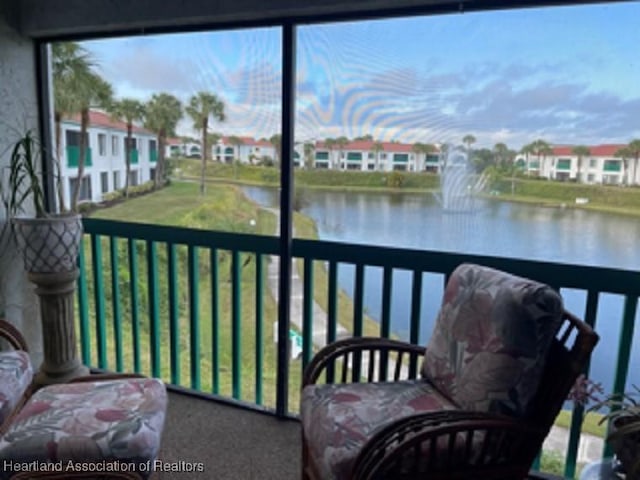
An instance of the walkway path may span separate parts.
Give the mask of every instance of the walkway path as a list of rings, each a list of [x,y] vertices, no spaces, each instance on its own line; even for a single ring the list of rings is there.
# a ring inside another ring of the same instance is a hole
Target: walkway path
[[[292,268],[290,315],[291,323],[301,332],[303,332],[303,282],[296,267],[296,262],[299,261],[294,258]],[[313,304],[313,343],[316,347],[321,348],[327,344],[327,337],[328,325],[326,313],[318,303],[314,299]],[[278,293],[279,283],[279,256],[271,255],[268,267],[268,281],[270,290],[273,297],[277,302],[279,297]],[[274,214],[276,218],[276,230],[275,235],[279,235],[280,214],[278,209],[272,208],[266,208],[264,209]],[[350,335],[346,328],[341,325],[337,325],[337,338],[349,337]]]

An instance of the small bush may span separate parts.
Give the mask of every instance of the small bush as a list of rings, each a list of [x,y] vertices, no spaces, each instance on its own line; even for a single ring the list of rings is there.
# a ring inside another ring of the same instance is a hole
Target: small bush
[[[399,172],[395,171],[390,173],[387,177],[386,181],[387,183],[387,187],[394,188],[400,188],[404,185],[405,179],[405,175]]]

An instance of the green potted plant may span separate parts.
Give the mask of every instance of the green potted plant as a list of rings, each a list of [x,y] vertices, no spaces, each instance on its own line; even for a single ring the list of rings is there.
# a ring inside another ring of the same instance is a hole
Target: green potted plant
[[[599,423],[610,422],[609,434],[607,439],[621,464],[630,479],[640,478],[640,388],[634,385],[633,391],[617,394],[608,395],[590,408],[590,410],[598,410],[604,407],[608,407],[610,412],[603,416]]]
[[[616,393],[605,395],[601,385],[581,375],[577,380],[569,395],[569,399],[584,406],[591,402],[588,412],[597,412],[605,408],[609,411],[604,414],[598,423],[609,422],[609,431],[606,440],[610,444],[628,479],[635,479],[640,478],[640,388],[634,385],[632,391],[623,393]]]
[[[57,214],[48,213],[45,207],[45,200],[42,171],[40,167],[42,157],[40,144],[30,129],[10,147],[9,165],[2,174],[6,177],[0,181],[1,196],[8,220],[7,225],[23,257],[25,268],[29,273],[41,274],[70,272],[76,269],[76,263],[82,236],[82,227],[81,216],[72,212],[64,212]],[[27,207],[31,204],[35,217],[27,216]]]

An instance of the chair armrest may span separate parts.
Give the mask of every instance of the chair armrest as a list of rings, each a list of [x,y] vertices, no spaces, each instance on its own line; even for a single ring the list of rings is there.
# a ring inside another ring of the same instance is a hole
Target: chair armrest
[[[111,380],[125,379],[132,378],[149,378],[144,375],[135,373],[108,373],[97,373],[93,374],[85,375],[71,379],[68,383],[74,383],[93,382]]]
[[[323,373],[328,373],[327,383],[332,383],[334,374],[339,372],[342,383],[347,382],[350,369],[353,383],[363,380],[364,374],[367,382],[400,380],[403,374],[409,378],[417,378],[418,364],[425,351],[424,347],[400,341],[376,337],[356,337],[339,340],[330,344],[319,351],[307,366],[304,373],[302,387],[316,383]],[[389,372],[394,375],[389,377]]]
[[[452,410],[416,414],[399,420],[375,433],[362,448],[354,466],[352,479],[359,480],[378,478],[397,478],[403,474],[402,478],[418,478],[428,474],[428,479],[505,478],[526,478],[537,449],[546,434],[543,430],[513,418],[491,413]]]
[[[0,319],[0,336],[4,338],[11,344],[14,349],[19,350],[28,351],[27,343],[23,336],[18,329],[4,319]]]

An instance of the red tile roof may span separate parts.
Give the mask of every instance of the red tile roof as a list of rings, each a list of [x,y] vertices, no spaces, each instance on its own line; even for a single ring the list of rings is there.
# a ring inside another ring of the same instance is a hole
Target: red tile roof
[[[588,146],[590,152],[590,156],[608,156],[613,157],[618,149],[625,147],[625,144],[603,144],[601,145]],[[553,156],[576,156],[571,150],[575,147],[571,145],[565,145],[561,146],[553,146]]]
[[[96,111],[89,111],[89,120],[91,126],[111,128],[126,132],[127,128],[126,122],[114,119],[109,115],[105,113]],[[139,133],[151,135],[156,135],[152,132],[144,128],[134,125],[131,130],[135,133]],[[64,119],[79,123],[80,123],[80,114],[74,114],[74,115]]]
[[[382,151],[386,152],[405,153],[413,152],[413,144],[409,144],[394,142],[380,142],[382,146]],[[342,148],[343,151],[351,150],[364,151],[374,151],[373,145],[377,142],[368,140],[360,140],[356,141],[351,141]],[[328,149],[324,141],[318,141],[316,144],[316,149]],[[339,150],[337,144],[332,150]]]

